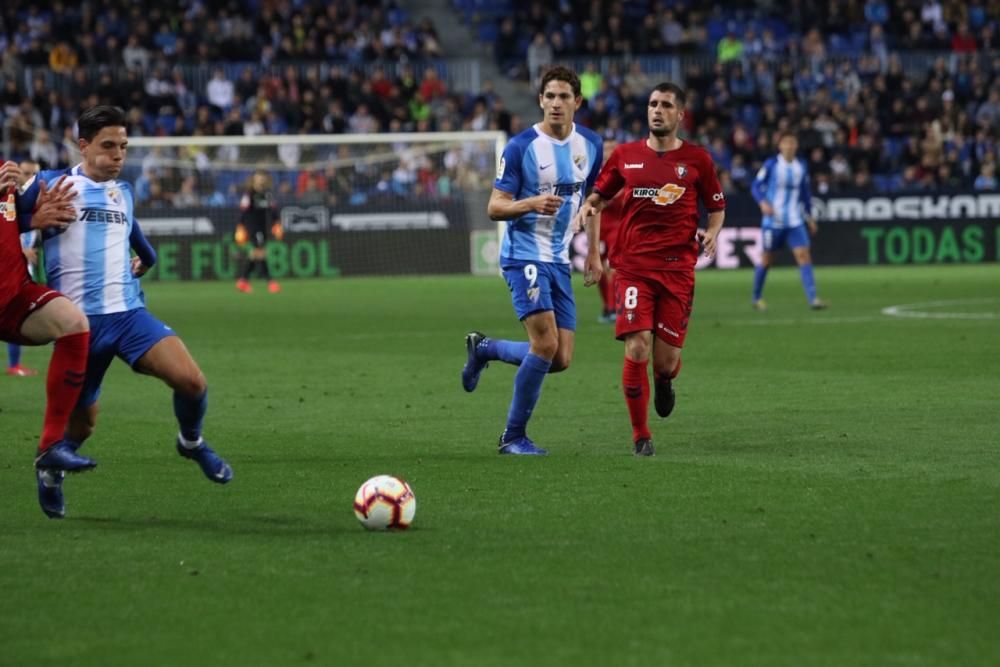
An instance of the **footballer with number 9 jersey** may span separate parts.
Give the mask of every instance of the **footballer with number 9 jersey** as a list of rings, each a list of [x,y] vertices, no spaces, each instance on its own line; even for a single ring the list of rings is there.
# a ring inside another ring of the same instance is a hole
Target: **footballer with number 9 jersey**
[[[708,257],[715,254],[717,235],[724,222],[725,200],[711,157],[706,150],[676,136],[684,112],[686,93],[674,83],[661,83],[649,94],[647,112],[649,135],[645,140],[618,145],[599,174],[594,190],[577,215],[576,226],[580,228],[622,190],[623,208],[619,230],[609,262],[615,270],[616,336],[625,342],[623,389],[633,429],[634,453],[642,457],[655,454],[648,424],[649,383],[647,373],[648,360],[652,355],[655,386],[654,406],[659,417],[667,417],[674,408],[675,397],[672,382],[680,370],[681,356],[693,304],[696,260],[701,246]],[[699,229],[699,200],[709,212],[706,229]]]

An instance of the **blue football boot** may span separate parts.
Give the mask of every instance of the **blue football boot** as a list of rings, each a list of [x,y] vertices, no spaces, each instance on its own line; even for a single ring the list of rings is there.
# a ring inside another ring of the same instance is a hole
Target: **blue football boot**
[[[75,448],[65,441],[60,441],[35,457],[35,467],[39,470],[59,470],[67,472],[80,472],[96,467],[97,462],[92,459],[77,454]]]
[[[231,466],[215,453],[203,439],[196,448],[188,448],[184,446],[179,436],[176,443],[177,451],[182,457],[194,460],[198,463],[206,477],[214,483],[225,484],[232,480],[233,474]]]
[[[486,336],[479,332],[474,331],[466,334],[467,361],[462,370],[462,384],[465,391],[471,392],[476,389],[479,379],[481,371],[488,366],[488,362],[480,359],[477,353],[479,347],[483,342],[488,340]]]
[[[65,472],[61,470],[49,470],[37,469],[36,474],[39,503],[42,510],[50,519],[61,519],[65,517],[65,503],[62,491],[62,484],[65,477]]]
[[[538,447],[526,436],[522,436],[504,443],[501,435],[498,454],[543,456],[548,454],[547,450]]]

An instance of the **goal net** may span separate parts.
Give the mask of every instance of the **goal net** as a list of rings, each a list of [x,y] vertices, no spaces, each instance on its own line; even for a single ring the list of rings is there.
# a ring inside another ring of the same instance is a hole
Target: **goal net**
[[[136,195],[136,216],[160,257],[153,279],[234,279],[245,249],[235,243],[234,234],[240,219],[240,202],[255,171],[268,173],[284,238],[268,244],[267,255],[273,277],[325,277],[357,275],[496,273],[497,227],[486,215],[486,206],[506,136],[500,132],[445,132],[359,135],[319,135],[232,137],[130,137],[129,154],[122,177],[133,184]]]

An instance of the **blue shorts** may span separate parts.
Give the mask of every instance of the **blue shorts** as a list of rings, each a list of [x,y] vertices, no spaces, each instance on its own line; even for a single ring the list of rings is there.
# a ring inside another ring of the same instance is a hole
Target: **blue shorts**
[[[762,242],[764,251],[769,252],[779,250],[787,244],[789,248],[809,247],[810,243],[808,234],[805,225],[788,228],[774,228],[766,227],[762,228]]]
[[[572,290],[570,265],[545,262],[535,262],[519,260],[505,260],[502,266],[504,277],[511,291],[513,306],[520,321],[534,313],[545,311],[554,311],[557,328],[575,331],[576,318],[575,303]]]
[[[113,359],[117,356],[134,368],[139,359],[157,343],[165,337],[176,335],[172,329],[158,320],[143,307],[117,313],[89,316],[90,334],[89,356],[84,383],[77,405],[84,408],[95,403],[99,397],[104,376]]]

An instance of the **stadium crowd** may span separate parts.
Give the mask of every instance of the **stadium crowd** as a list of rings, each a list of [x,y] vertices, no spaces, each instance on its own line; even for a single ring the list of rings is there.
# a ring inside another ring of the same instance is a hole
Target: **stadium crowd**
[[[796,130],[817,192],[995,188],[1000,126],[1000,56],[997,51],[998,1],[856,0],[845,2],[734,3],[723,15],[682,1],[560,2],[555,13],[539,2],[457,0],[456,7],[492,42],[502,71],[532,79],[553,62],[571,62],[580,70],[586,102],[577,119],[610,139],[629,140],[645,135],[645,96],[675,61],[683,63],[683,82],[690,94],[685,134],[710,147],[727,190],[746,189],[761,162],[775,152],[780,131]],[[172,9],[105,0],[82,4],[11,1],[0,7],[0,122],[5,157],[32,157],[47,166],[66,165],[79,109],[104,102],[127,110],[130,136],[355,133],[498,129],[514,134],[528,122],[509,112],[488,81],[479,91],[453,91],[434,24],[426,19],[415,21],[389,0],[186,2]],[[363,150],[341,147],[336,153],[287,147],[273,155],[283,196],[340,204],[364,202],[367,194],[448,196],[456,186],[489,188],[489,165],[468,165],[469,151],[443,151],[384,169],[376,165],[347,168]],[[221,179],[211,165],[241,160],[238,151],[191,148],[168,154],[148,153],[133,174],[141,201],[151,205],[231,205],[243,183]]]

